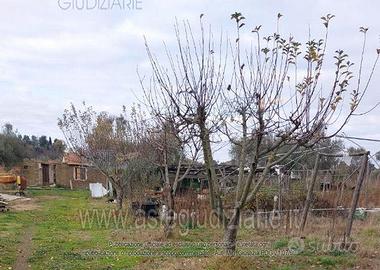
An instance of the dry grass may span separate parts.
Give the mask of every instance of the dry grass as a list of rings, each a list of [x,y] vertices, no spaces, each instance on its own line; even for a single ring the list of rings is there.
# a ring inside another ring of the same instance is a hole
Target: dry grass
[[[370,183],[363,183],[363,184],[358,204],[359,207],[371,208],[380,207],[380,181],[374,181]],[[322,193],[323,192],[318,193],[318,198],[327,201],[330,205],[334,206],[336,204],[336,200],[339,196],[340,199],[338,205],[345,207],[350,207],[351,205],[353,190],[352,188],[344,188],[341,198],[340,195],[340,190],[333,190]]]

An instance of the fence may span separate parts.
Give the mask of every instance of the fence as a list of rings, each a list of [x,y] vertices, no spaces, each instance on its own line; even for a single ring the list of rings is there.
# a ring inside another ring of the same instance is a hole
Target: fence
[[[339,236],[345,238],[350,237],[353,220],[364,217],[357,212],[357,207],[374,207],[380,205],[380,182],[368,173],[368,153],[361,153],[354,156],[361,158],[361,163],[355,168],[342,170],[339,166],[326,170],[318,170],[318,163],[313,170],[300,170],[295,173],[298,177],[290,177],[290,174],[284,175],[271,176],[271,180],[260,189],[254,201],[249,204],[243,210],[241,224],[248,219],[252,220],[251,225],[256,229],[276,229],[288,233],[304,233],[309,231],[314,225],[319,224],[324,227],[324,232],[331,237]],[[186,212],[183,218],[187,218],[190,224],[207,225],[214,214],[210,208],[207,194],[198,194],[193,191],[189,191],[175,198],[175,213]],[[225,211],[227,215],[232,208],[234,192],[224,194]]]

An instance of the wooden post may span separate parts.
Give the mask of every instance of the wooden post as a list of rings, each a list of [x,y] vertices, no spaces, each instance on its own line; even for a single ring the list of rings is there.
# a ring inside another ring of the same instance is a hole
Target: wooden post
[[[312,199],[313,197],[313,192],[317,176],[319,165],[320,155],[318,152],[317,154],[314,167],[311,181],[309,185],[307,196],[302,214],[301,221],[300,230],[300,234],[302,234],[303,233],[307,218],[307,217]]]
[[[281,223],[281,219],[282,205],[282,196],[283,198],[282,191],[282,176],[280,172],[280,175],[278,177],[279,190],[278,203],[278,209],[280,220]]]
[[[256,195],[255,205],[256,203],[255,211],[256,209],[255,214],[255,229],[258,230],[259,230],[260,225],[259,221],[260,223],[259,218],[260,218],[259,215],[259,200],[257,196]]]
[[[368,153],[365,153],[362,159],[362,162],[359,174],[357,180],[352,200],[351,207],[347,222],[345,233],[345,237],[348,238],[350,237],[352,228],[353,221],[359,198],[362,185],[364,180],[367,167],[369,151]]]
[[[330,248],[332,248],[333,243],[335,239],[335,228],[337,216],[338,209],[339,203],[340,202],[343,195],[344,185],[343,181],[341,187],[342,188],[337,187],[337,194],[335,202],[335,207],[333,211],[332,226],[331,225],[330,237],[331,241],[330,244]]]
[[[292,208],[289,208],[289,209],[285,211],[286,215],[285,222],[285,234],[288,235],[289,233],[289,227],[291,230],[290,220],[290,216],[292,212],[291,213],[292,209],[291,211]]]
[[[369,199],[368,195],[370,180],[370,171],[369,162],[367,162],[366,172],[365,181],[365,204],[366,208],[369,208]]]

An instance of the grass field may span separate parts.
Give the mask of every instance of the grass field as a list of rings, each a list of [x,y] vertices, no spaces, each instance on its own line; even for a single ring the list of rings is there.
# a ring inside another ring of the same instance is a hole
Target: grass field
[[[73,191],[58,189],[49,190],[29,190],[28,195],[32,197],[32,207],[0,214],[0,269],[153,269],[232,269],[359,269],[380,269],[380,230],[380,217],[376,216],[363,221],[356,221],[354,229],[354,239],[360,243],[360,248],[355,252],[326,251],[321,248],[311,249],[323,245],[323,224],[314,223],[310,226],[322,226],[320,232],[316,227],[312,227],[305,241],[305,247],[300,253],[272,256],[280,251],[288,251],[289,244],[293,239],[290,234],[286,235],[283,231],[252,230],[242,229],[239,234],[239,241],[269,242],[264,249],[273,253],[259,253],[255,256],[226,257],[213,255],[219,248],[212,246],[200,246],[196,243],[210,243],[221,241],[223,232],[217,229],[205,228],[178,228],[173,238],[168,241],[173,245],[158,246],[155,250],[162,256],[131,256],[136,252],[140,254],[147,250],[152,250],[152,244],[163,242],[161,226],[156,220],[148,220],[150,226],[140,227],[142,221],[123,220],[125,226],[118,226],[119,223],[101,224],[95,219],[91,225],[87,210],[96,209],[102,215],[110,215],[111,221],[118,217],[113,211],[114,205],[105,203],[105,200],[94,200],[89,197],[88,191]],[[126,246],[114,244],[123,242],[144,243],[146,245]],[[179,242],[186,242],[186,246],[175,246]],[[189,233],[181,235],[180,231],[185,230]],[[190,256],[195,254],[200,254],[203,256]]]

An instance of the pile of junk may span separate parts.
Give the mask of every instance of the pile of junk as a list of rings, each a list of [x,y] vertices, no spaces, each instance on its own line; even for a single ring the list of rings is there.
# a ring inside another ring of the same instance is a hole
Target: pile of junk
[[[12,193],[19,196],[25,196],[24,192],[27,186],[27,181],[25,177],[11,172],[4,172],[0,173],[0,185],[3,189],[7,191],[7,194]],[[5,212],[9,211],[9,206],[7,201],[0,194],[0,212]]]
[[[160,213],[160,207],[162,206],[163,198],[163,193],[162,188],[158,187],[153,188],[155,189],[148,189],[144,190],[144,194],[137,200],[132,201],[132,208],[134,215],[138,216],[153,217],[158,217]],[[107,196],[112,197],[106,201],[109,203],[116,203],[116,198],[115,200],[116,195],[112,187],[108,190],[100,183],[90,183],[89,186],[92,198],[101,198]]]
[[[160,213],[160,208],[162,204],[163,198],[163,193],[161,187],[157,187],[152,190],[147,189],[146,191],[145,189],[144,196],[138,201],[133,201],[132,204],[132,208],[137,216],[156,217],[158,217]]]
[[[5,212],[9,211],[8,204],[0,195],[0,212]]]

